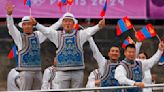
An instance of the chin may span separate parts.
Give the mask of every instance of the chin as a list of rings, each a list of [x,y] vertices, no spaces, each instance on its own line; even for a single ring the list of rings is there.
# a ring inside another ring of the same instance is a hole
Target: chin
[[[135,60],[135,58],[130,58],[130,60]]]

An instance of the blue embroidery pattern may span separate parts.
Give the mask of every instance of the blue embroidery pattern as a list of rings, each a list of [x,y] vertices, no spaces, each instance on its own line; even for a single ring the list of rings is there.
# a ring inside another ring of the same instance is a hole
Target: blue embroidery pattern
[[[28,68],[33,67],[41,67],[40,52],[40,46],[39,42],[35,36],[31,37],[28,39],[29,43],[28,43],[29,45],[28,49],[22,54],[21,55],[21,62],[20,66],[23,67],[30,67]]]
[[[108,73],[106,77],[101,80],[101,87],[105,87],[114,86],[120,86],[118,82],[114,77],[115,73],[115,70],[118,65],[108,65],[108,69],[109,68],[107,73]],[[111,90],[110,92],[117,92],[121,92],[121,90]],[[110,91],[108,90],[106,90],[108,92]],[[104,90],[103,90],[103,92],[106,91]]]
[[[60,52],[57,54],[57,58],[58,62],[57,66],[59,67],[63,67],[68,66],[66,67],[75,66],[82,66],[83,64],[82,57],[82,53],[78,48],[76,44],[77,44],[76,40],[76,36],[74,35],[72,36],[62,38],[64,39],[64,44],[62,45],[64,45]]]

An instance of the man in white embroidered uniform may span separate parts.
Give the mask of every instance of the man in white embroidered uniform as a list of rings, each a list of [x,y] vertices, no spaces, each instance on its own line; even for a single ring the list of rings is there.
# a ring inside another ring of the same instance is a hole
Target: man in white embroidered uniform
[[[43,77],[41,90],[46,90],[53,89],[57,89],[58,85],[57,87],[55,76],[56,76],[56,67],[55,69],[56,63],[56,58],[54,58],[54,65],[51,66],[45,69],[44,72]]]
[[[94,82],[96,83],[91,83],[86,86],[92,87],[96,87],[98,85],[100,87],[118,86],[119,86],[119,85],[118,81],[114,78],[115,72],[116,67],[119,65],[119,60],[118,62],[120,55],[120,51],[119,47],[115,45],[111,46],[111,47],[108,52],[108,54],[109,60],[106,60],[105,57],[103,57],[99,50],[98,49],[98,48],[93,40],[93,38],[91,38],[87,41],[89,41],[90,47],[93,52],[93,56],[96,60],[98,64],[99,68],[100,75],[101,77],[95,81]],[[111,91],[109,92],[121,92],[121,90],[113,90]],[[105,91],[109,91],[110,90],[103,90]],[[93,78],[93,76],[91,77],[90,75],[89,79],[90,77]]]
[[[12,68],[8,74],[7,81],[7,91],[19,91],[20,90],[19,86],[20,88],[20,78],[18,70],[17,72],[15,68],[13,68],[13,70]]]
[[[156,61],[160,58],[163,52],[164,48],[164,43],[161,42],[159,45],[159,47],[157,51],[150,59],[142,60],[135,60],[136,56],[136,49],[134,44],[131,44],[127,45],[124,52],[125,58],[116,69],[115,73],[115,77],[119,82],[121,84],[128,85],[132,85],[136,86],[141,87],[141,88],[136,88],[126,89],[125,92],[142,92],[142,87],[144,87],[144,83],[142,81],[143,77],[143,73],[149,69],[156,63],[159,61]]]
[[[90,37],[94,34],[101,28],[105,26],[105,21],[104,19],[99,22],[99,24],[93,27],[90,27],[86,29],[79,31],[74,29],[74,26],[77,21],[74,16],[74,15],[70,13],[66,13],[62,18],[62,26],[64,30],[59,31],[53,30],[46,28],[38,23],[36,24],[36,28],[42,32],[47,38],[55,44],[58,49],[56,57],[57,61],[56,69],[58,70],[56,73],[56,77],[59,89],[64,88],[77,88],[82,87],[83,81],[83,71],[85,67],[84,64],[83,49],[83,45],[87,40]],[[36,22],[37,21],[34,21],[34,25]]]
[[[15,27],[12,15],[14,7],[12,4],[8,4],[6,8],[7,14],[7,26],[9,30],[9,33],[12,37],[14,41],[18,48],[18,66],[15,68],[21,73],[19,74],[20,78],[20,90],[26,90],[41,89],[41,83],[42,79],[41,68],[40,51],[40,44],[46,40],[46,38],[41,32],[37,31],[34,31],[33,33],[33,28],[32,19],[30,16],[26,16],[22,18],[22,20],[18,25],[23,29],[23,33],[22,33]]]
[[[41,90],[42,90],[56,89],[57,88],[57,84],[56,86],[55,81],[53,81],[55,78],[56,74],[56,70],[54,66],[55,65],[53,65],[49,67],[44,70],[44,72],[43,77]]]

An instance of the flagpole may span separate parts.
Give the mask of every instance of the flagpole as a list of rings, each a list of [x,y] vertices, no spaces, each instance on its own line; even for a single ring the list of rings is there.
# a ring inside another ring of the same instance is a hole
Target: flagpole
[[[29,10],[30,15],[31,17],[31,6]]]
[[[67,3],[66,7],[66,11],[69,12],[69,8]]]
[[[135,28],[134,27],[133,25],[133,31],[136,33],[137,32]]]
[[[69,12],[71,12],[71,9],[72,5],[69,5]]]
[[[161,40],[158,34],[156,36],[161,43]]]

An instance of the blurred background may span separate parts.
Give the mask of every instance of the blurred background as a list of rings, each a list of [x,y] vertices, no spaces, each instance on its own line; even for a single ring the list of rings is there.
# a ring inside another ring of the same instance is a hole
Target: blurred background
[[[99,49],[105,58],[107,54],[109,48],[114,44],[118,44],[120,47],[127,36],[131,36],[132,39],[135,40],[134,30],[130,30],[120,36],[116,36],[116,29],[117,21],[124,16],[128,16],[130,19],[136,30],[140,30],[144,26],[149,23],[151,23],[155,29],[161,39],[164,34],[164,0],[110,0],[107,5],[106,16],[105,14],[106,22],[106,27],[97,32],[93,37]],[[96,25],[101,18],[100,13],[104,5],[105,0],[74,0],[73,4],[69,7],[64,6],[60,7],[57,3],[61,0],[31,0],[32,3],[31,8],[31,15],[35,17],[38,22],[46,26],[49,26],[56,22],[68,9],[72,12],[79,21],[79,24],[85,28]],[[14,59],[7,59],[8,54],[14,44],[13,40],[9,34],[8,35],[8,30],[6,24],[6,16],[5,5],[9,0],[4,0],[0,0],[0,5],[1,3],[0,10],[0,49],[1,47],[0,54],[0,91],[6,90],[6,84],[8,72],[13,68],[16,67],[16,63]],[[53,65],[53,57],[55,57],[56,48],[54,44],[48,40],[41,44],[42,71],[49,66]],[[85,64],[86,68],[85,67],[84,87],[86,83],[89,73],[93,70],[98,67],[95,60],[92,56],[92,52],[87,42],[84,45]],[[29,11],[29,7],[23,5],[23,0],[10,0],[13,3],[15,7],[13,15],[15,24],[21,32],[21,29],[17,25],[21,20],[22,17],[26,15],[30,15]],[[158,46],[159,41],[156,37],[144,40],[140,51],[145,51],[150,58],[156,51]],[[163,72],[164,67],[157,64],[152,68],[152,73],[157,75],[156,83],[164,83],[164,70]],[[123,50],[121,48],[121,56],[120,60],[124,59]],[[163,92],[161,91],[153,91],[156,92]]]

